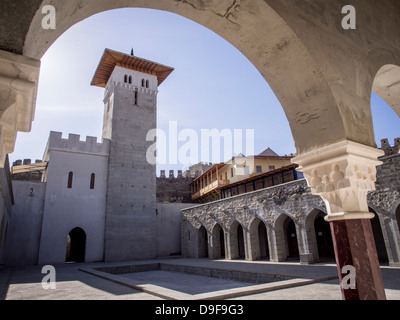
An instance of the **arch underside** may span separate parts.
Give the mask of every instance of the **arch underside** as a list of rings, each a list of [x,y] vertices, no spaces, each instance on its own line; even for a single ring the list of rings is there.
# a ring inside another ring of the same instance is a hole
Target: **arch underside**
[[[51,1],[57,11],[57,30],[44,30],[41,26],[42,13],[38,11],[33,19],[26,37],[23,51],[26,56],[39,59],[57,38],[71,26],[95,14],[108,10],[130,7],[156,9],[172,12],[192,20],[214,31],[241,51],[254,65],[264,77],[280,102],[288,119],[298,154],[304,153],[344,140],[349,140],[375,147],[375,141],[370,104],[370,90],[372,86],[373,76],[369,77],[364,69],[368,69],[368,61],[360,62],[358,66],[353,64],[360,60],[356,55],[353,60],[343,55],[343,51],[347,50],[354,56],[360,48],[346,40],[338,31],[334,21],[321,21],[313,12],[297,3],[291,7],[285,2],[265,1],[211,0],[207,1],[157,0],[116,0],[111,2],[106,0],[72,0],[67,3],[62,0]],[[337,35],[330,31],[328,41],[343,46],[340,50],[325,52],[327,46],[318,29],[314,28],[312,33],[305,29],[310,27],[307,19],[315,19],[314,26],[323,23],[323,29],[334,28]],[[325,10],[321,13],[324,17],[328,9],[337,10],[337,4],[329,4],[324,3]],[[305,22],[301,28],[296,25],[299,20]],[[342,69],[335,61],[346,63]],[[299,14],[296,10],[305,10]],[[337,74],[331,70],[340,70]],[[356,70],[357,77],[353,78]],[[345,72],[353,74],[348,76]]]

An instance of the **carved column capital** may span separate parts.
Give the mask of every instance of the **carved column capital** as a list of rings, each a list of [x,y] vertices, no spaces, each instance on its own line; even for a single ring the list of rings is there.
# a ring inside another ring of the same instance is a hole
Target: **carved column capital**
[[[354,219],[371,219],[375,215],[369,212],[367,201],[367,192],[375,190],[376,172],[376,166],[383,163],[377,159],[385,153],[383,151],[375,148],[350,141],[345,140],[338,143],[304,154],[300,155],[291,161],[301,166],[296,170],[302,171],[307,180],[313,194],[319,195],[324,199],[328,212],[327,221],[345,220]]]

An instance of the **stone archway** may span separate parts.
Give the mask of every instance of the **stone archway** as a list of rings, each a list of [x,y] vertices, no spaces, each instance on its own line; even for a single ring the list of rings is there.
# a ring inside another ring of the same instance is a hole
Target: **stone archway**
[[[52,1],[57,13],[57,29],[45,31],[42,27],[43,13],[38,9],[29,24],[22,49],[25,56],[39,60],[55,40],[64,32],[77,23],[97,13],[119,8],[147,8],[172,12],[192,20],[214,31],[237,48],[254,64],[270,85],[286,113],[299,154],[346,139],[375,146],[371,122],[365,119],[362,129],[357,117],[357,126],[353,127],[352,119],[343,119],[340,93],[341,87],[336,85],[333,92],[330,86],[332,75],[326,70],[327,62],[321,63],[319,54],[323,54],[319,36],[306,30],[299,34],[298,26],[292,24],[297,20],[298,10],[303,10],[310,14],[302,5],[298,4],[284,8],[271,1],[252,1],[248,2],[227,0],[219,1],[213,0],[192,2],[168,0],[161,2],[157,0],[116,0],[111,2],[106,0],[89,0],[84,3],[78,0],[72,0],[67,3],[61,0]],[[330,4],[328,9],[341,13],[341,7],[336,4]],[[337,21],[329,21],[329,27],[336,29]],[[315,43],[310,42],[313,34],[318,39]],[[344,108],[352,108],[354,104],[348,103]],[[343,35],[331,33],[339,38]],[[328,59],[329,63],[333,63],[335,59]],[[36,9],[41,8],[38,0]],[[334,54],[331,49],[330,57]],[[264,30],[256,33],[255,30]],[[303,33],[308,35],[305,39]],[[296,11],[295,6],[299,6]]]
[[[209,256],[209,248],[208,233],[205,227],[203,226],[202,225],[198,231],[198,258],[208,258]]]
[[[225,248],[225,242],[226,244],[225,237],[225,233],[222,227],[218,224],[216,224],[213,229],[212,234],[212,241],[211,245],[212,249],[212,259],[219,259],[224,258],[226,257]]]
[[[231,225],[229,229],[229,242],[230,258],[231,260],[242,259],[246,259],[246,251],[245,236],[245,232],[243,227],[238,221],[234,221]]]
[[[86,250],[86,234],[84,230],[78,227],[70,231],[67,237],[66,261],[67,262],[85,262]]]
[[[276,220],[274,226],[275,240],[277,261],[282,261],[293,260],[299,258],[299,249],[297,237],[296,225],[293,219],[289,216],[285,214],[281,214]]]
[[[0,59],[2,75],[1,92],[6,99],[0,99],[0,125],[2,133],[0,165],[7,153],[12,152],[17,131],[29,131],[34,111],[40,58],[47,49],[61,34],[77,22],[102,11],[125,7],[140,7],[164,10],[176,13],[193,20],[216,32],[235,46],[252,62],[268,82],[285,110],[295,141],[298,156],[295,160],[300,166],[312,188],[313,193],[323,196],[328,206],[327,211],[335,234],[334,239],[339,241],[339,234],[348,237],[352,233],[364,238],[368,238],[366,219],[370,218],[365,197],[366,193],[374,188],[376,160],[380,153],[376,151],[370,106],[370,94],[373,87],[374,71],[387,64],[400,65],[400,54],[397,47],[400,30],[397,19],[400,9],[396,0],[388,1],[383,7],[376,2],[357,2],[357,31],[347,32],[340,27],[342,3],[334,1],[316,0],[312,2],[284,0],[247,1],[215,0],[197,1],[159,0],[91,0],[51,1],[58,13],[58,27],[54,30],[43,30],[41,7],[49,1],[34,0],[17,11],[13,2],[3,2],[0,8],[4,15],[0,44],[2,59]],[[383,284],[378,274],[374,275],[374,282],[379,289],[375,291],[374,297],[384,298]],[[346,220],[363,220],[364,230],[357,224]],[[345,194],[358,194],[358,199],[347,199]],[[358,159],[354,168],[354,154]],[[368,176],[367,182],[361,177]],[[345,170],[352,166],[355,170]],[[370,17],[383,17],[376,20]],[[7,94],[11,88],[13,94]]]
[[[266,226],[264,222],[258,218],[256,218],[250,223],[249,230],[249,246],[250,246],[249,250],[250,260],[265,260],[269,259],[270,254],[269,253],[269,246],[268,239],[267,230]]]
[[[377,94],[384,100],[385,100],[388,104],[397,114],[400,118],[400,86],[398,85],[400,80],[400,67],[392,64],[388,64],[381,67],[377,73],[374,80],[373,85],[373,91]]]
[[[323,259],[334,260],[335,256],[333,242],[330,225],[325,219],[326,213],[318,209],[314,209],[307,215],[305,223],[307,241],[308,241],[310,253],[312,254],[314,263]]]

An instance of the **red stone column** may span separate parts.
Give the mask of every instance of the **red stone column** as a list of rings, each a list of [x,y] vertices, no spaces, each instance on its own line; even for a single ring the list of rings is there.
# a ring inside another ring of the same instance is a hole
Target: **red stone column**
[[[342,294],[344,300],[386,300],[383,281],[370,220],[366,219],[355,219],[353,220],[343,220],[330,222],[340,282]],[[342,272],[345,266],[351,266],[355,268],[355,289],[347,288],[346,290],[343,286],[343,279],[348,274]]]
[[[369,212],[367,200],[367,192],[375,190],[376,172],[376,167],[382,163],[377,159],[385,153],[375,148],[350,141],[345,140],[298,156],[291,161],[300,165],[298,170],[303,172],[307,180],[313,194],[321,196],[325,202],[327,213],[326,221],[330,222],[332,232],[336,258],[343,297],[346,300],[381,300],[386,299],[382,277],[370,220],[375,215]],[[349,283],[356,285],[348,287]],[[348,283],[349,279],[355,280]]]

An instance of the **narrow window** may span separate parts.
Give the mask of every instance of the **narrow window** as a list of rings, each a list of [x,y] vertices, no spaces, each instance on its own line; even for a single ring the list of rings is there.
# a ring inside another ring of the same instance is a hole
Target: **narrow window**
[[[146,80],[142,79],[142,87],[145,87],[145,81]]]
[[[73,172],[69,172],[68,179],[68,189],[71,189],[72,188],[73,178]]]
[[[234,170],[235,169],[231,168],[231,176],[233,179],[234,175]]]
[[[129,76],[129,84],[132,84],[132,76]]]
[[[92,191],[95,187],[95,174],[93,173],[91,175],[90,188]]]
[[[124,83],[127,83],[128,81],[128,77],[126,74],[124,77]]]
[[[256,168],[256,172],[258,173],[262,173],[262,167],[261,166],[257,166]]]
[[[149,80],[147,80],[146,83],[146,88],[149,88]]]
[[[138,92],[136,89],[135,94],[135,105],[139,104],[138,103]]]

